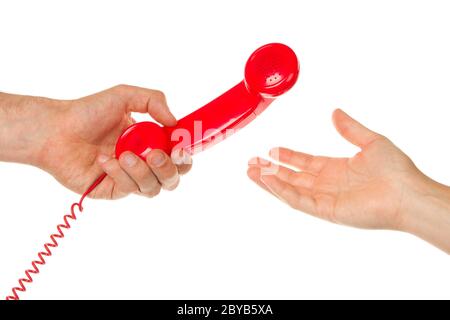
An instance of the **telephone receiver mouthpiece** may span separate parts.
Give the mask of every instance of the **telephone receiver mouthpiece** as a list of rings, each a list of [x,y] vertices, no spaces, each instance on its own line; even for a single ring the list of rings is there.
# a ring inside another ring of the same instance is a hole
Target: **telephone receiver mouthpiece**
[[[161,149],[170,155],[173,149],[183,149],[191,154],[197,153],[227,137],[253,120],[273,102],[275,98],[283,94],[293,87],[298,78],[300,69],[299,62],[294,51],[286,45],[278,43],[271,43],[263,46],[256,50],[249,58],[246,64],[244,74],[244,80],[220,96],[204,106],[179,120],[175,127],[163,127],[153,122],[142,122],[134,124],[127,128],[117,141],[116,148],[116,155],[117,159],[124,151],[130,151],[144,159],[152,149]]]

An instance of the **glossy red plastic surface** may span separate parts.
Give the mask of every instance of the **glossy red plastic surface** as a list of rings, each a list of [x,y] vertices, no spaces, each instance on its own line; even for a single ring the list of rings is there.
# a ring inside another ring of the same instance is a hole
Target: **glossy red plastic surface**
[[[173,149],[182,148],[192,154],[202,151],[207,147],[222,140],[247,124],[268,107],[275,98],[292,88],[299,76],[299,63],[294,51],[285,45],[273,42],[258,49],[250,56],[245,67],[245,76],[244,80],[211,102],[183,118],[179,120],[175,127],[162,127],[154,123],[148,122],[137,123],[128,128],[119,139],[116,146],[116,157],[128,149],[144,159],[151,149],[161,149],[170,154]]]
[[[116,145],[116,153],[118,152],[117,156],[127,150],[133,151],[136,154],[144,158],[153,149],[159,149],[165,151],[166,153],[172,151],[169,143],[170,139],[163,127],[153,122],[139,122],[141,123],[136,123],[127,128],[121,136]]]

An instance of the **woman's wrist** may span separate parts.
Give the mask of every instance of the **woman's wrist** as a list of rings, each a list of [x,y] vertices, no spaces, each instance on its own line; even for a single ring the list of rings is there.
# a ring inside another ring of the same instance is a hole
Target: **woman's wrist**
[[[405,195],[403,200],[406,202],[403,214],[404,221],[401,230],[415,235],[445,251],[450,254],[450,221],[450,187],[441,184],[425,176],[423,176],[416,181],[411,194]]]
[[[47,143],[57,123],[59,115],[59,105],[57,101],[45,98],[0,93],[0,161],[4,161],[22,163],[40,166]]]

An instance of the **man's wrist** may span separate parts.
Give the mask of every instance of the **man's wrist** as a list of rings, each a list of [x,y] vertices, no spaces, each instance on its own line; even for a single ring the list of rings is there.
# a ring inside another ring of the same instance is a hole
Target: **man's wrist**
[[[57,109],[55,105],[56,101],[49,99],[37,97],[24,96],[0,93],[0,161],[16,162],[40,166],[40,156],[45,150],[46,141],[50,138],[51,131],[55,124],[56,119]]]

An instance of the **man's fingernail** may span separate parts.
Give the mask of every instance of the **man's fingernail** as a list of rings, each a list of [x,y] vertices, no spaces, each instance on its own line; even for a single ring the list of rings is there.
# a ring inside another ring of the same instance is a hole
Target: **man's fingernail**
[[[131,167],[132,167],[137,163],[137,159],[134,155],[130,154],[125,154],[124,157],[123,161],[124,161],[126,166]]]
[[[156,152],[156,153],[152,155],[151,160],[151,164],[156,167],[160,167],[165,161],[165,156],[164,154],[160,152]]]
[[[99,163],[103,164],[103,163],[107,162],[110,158],[109,156],[105,155],[101,154],[103,155],[99,155],[98,158]]]
[[[192,164],[192,158],[188,152],[181,149],[182,150],[175,150],[173,151],[171,156],[172,160],[175,165],[188,165]]]
[[[173,187],[176,183],[177,184],[179,179],[179,175],[177,174],[169,178],[164,181],[164,184],[169,188]]]

